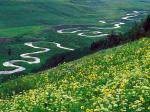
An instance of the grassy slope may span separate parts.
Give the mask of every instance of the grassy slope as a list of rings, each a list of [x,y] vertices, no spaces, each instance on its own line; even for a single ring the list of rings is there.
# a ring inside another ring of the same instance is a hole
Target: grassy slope
[[[121,17],[127,13],[132,11],[136,9],[137,10],[148,10],[150,4],[148,3],[132,0],[134,1],[128,0],[123,1],[117,0],[112,2],[111,0],[83,0],[85,1],[77,0],[22,0],[7,0],[3,1],[0,1],[0,12],[1,16],[0,21],[0,38],[10,37],[14,37],[15,42],[7,43],[1,43],[0,46],[0,53],[0,70],[4,70],[8,69],[1,64],[11,58],[12,59],[20,59],[19,54],[26,52],[30,52],[34,49],[28,49],[28,47],[24,46],[23,43],[29,41],[37,40],[50,41],[54,41],[66,46],[74,49],[86,47],[90,45],[94,41],[100,40],[102,38],[87,38],[76,36],[76,34],[72,35],[68,34],[63,34],[61,35],[56,33],[56,31],[51,31],[51,30],[43,32],[41,31],[52,26],[50,25],[71,24],[98,24],[99,19],[117,19]],[[42,60],[42,64],[37,65],[33,66],[26,65],[27,70],[24,72],[29,73],[37,67],[41,67],[44,62],[53,55],[56,55],[55,51],[60,50],[55,47],[51,52],[50,50],[50,55],[46,55],[42,56],[40,53],[39,57],[45,58]],[[8,49],[10,48],[14,50],[12,56],[8,56]],[[121,30],[125,32],[129,29],[126,24]],[[0,75],[0,82],[4,79]],[[129,26],[134,25],[130,24]],[[108,31],[109,33],[112,31]],[[39,44],[40,46],[40,41]]]
[[[70,3],[70,0],[28,0],[29,1],[21,0],[7,0],[3,1],[0,1],[1,6],[0,9],[1,16],[0,23],[0,29],[8,30],[7,29],[8,27],[11,34],[11,32],[10,28],[17,28],[21,27],[25,29],[32,29],[33,26],[36,27],[47,25],[53,25],[65,23],[70,21],[72,22],[76,20],[80,17],[83,19],[86,15],[86,12],[91,12],[89,8],[88,10],[88,7],[73,5],[74,4]],[[14,35],[10,36],[11,35],[5,33],[5,35],[4,34],[0,32],[0,36],[8,36],[12,37]],[[20,32],[20,34],[24,34],[24,32]],[[85,14],[84,16],[81,15]]]
[[[12,31],[15,32],[14,29],[11,30],[10,28],[17,28],[21,27],[25,29],[25,32],[18,32],[15,36],[19,33],[20,34],[28,33],[27,32],[26,33],[27,29],[29,34],[33,31],[28,29],[34,29],[33,33],[34,31],[39,31],[38,27],[36,30],[36,27],[47,25],[51,25],[70,24],[97,24],[99,23],[95,23],[100,19],[106,19],[104,18],[111,19],[117,19],[128,12],[128,11],[139,10],[149,10],[150,5],[148,0],[144,2],[143,2],[139,0],[123,0],[125,1],[116,0],[112,2],[112,0],[83,0],[85,1],[77,0],[26,0],[7,0],[3,1],[4,0],[0,1],[0,17],[1,15],[0,22],[0,30],[7,30],[7,34],[0,31],[0,36],[12,37],[15,35],[10,35]],[[10,31],[10,34],[9,33],[8,31]]]
[[[150,108],[150,84],[149,86],[150,80],[150,65],[149,61],[150,57],[150,38],[144,38],[143,39],[110,49],[99,52],[89,56],[83,58],[76,61],[61,65],[53,69],[22,78],[17,79],[0,85],[0,92],[1,96],[0,105],[0,110],[4,111],[8,111],[12,110],[15,111],[20,110],[38,112],[56,111],[60,112],[61,110],[64,111],[78,112],[86,110],[89,112],[95,111],[96,112],[101,112],[99,111],[107,112],[114,111],[112,112],[129,111],[141,111],[148,112]],[[7,95],[12,96],[11,100],[10,98],[4,100],[4,96],[6,97]],[[16,95],[19,93],[21,95]]]

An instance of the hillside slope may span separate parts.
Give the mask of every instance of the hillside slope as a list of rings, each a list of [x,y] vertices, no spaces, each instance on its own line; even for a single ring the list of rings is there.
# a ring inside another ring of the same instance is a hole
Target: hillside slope
[[[42,27],[40,30],[44,30],[43,26],[50,25],[72,24],[94,24],[96,23],[94,22],[99,20],[99,18],[103,19],[107,18],[108,19],[117,19],[128,12],[129,12],[136,9],[141,11],[145,10],[149,10],[150,5],[148,0],[142,0],[144,1],[138,0],[126,0],[122,1],[118,0],[113,1],[111,0],[83,0],[85,1],[77,0],[1,0],[0,3],[0,31],[0,37],[11,37],[24,34],[32,33],[35,31],[39,31],[39,26],[40,27]],[[20,31],[20,29],[24,29],[26,31]]]
[[[48,112],[46,111],[54,112],[52,111],[59,112],[61,111],[70,112],[68,111],[75,112],[85,111],[90,112],[108,112],[133,111],[131,112],[140,111],[146,112],[150,111],[150,84],[150,65],[149,61],[150,57],[150,38],[143,38],[138,41],[132,42],[115,48],[104,50],[89,56],[87,56],[76,61],[61,65],[53,69],[22,78],[17,79],[0,85],[0,97],[1,95],[0,104],[0,110],[4,111],[12,111],[16,112],[20,110],[31,112]],[[12,96],[12,98],[5,98],[9,96]]]
[[[101,40],[106,39],[108,35],[112,33],[112,30],[120,34],[126,33],[130,30],[132,26],[139,24],[145,19],[149,11],[150,4],[148,0],[126,0],[122,1],[118,0],[113,1],[111,0],[83,0],[85,1],[77,0],[1,0],[0,3],[0,49],[0,58],[0,83],[7,81],[7,80],[16,78],[22,74],[26,74],[45,69],[45,64],[47,67],[47,61],[52,60],[52,64],[48,63],[50,66],[57,65],[57,63],[53,63],[54,58],[63,57],[71,51],[69,50],[60,48],[56,45],[48,42],[54,42],[62,45],[62,46],[70,48],[76,52],[77,49],[84,49],[91,46],[95,42]],[[22,57],[22,54],[27,54],[25,53],[30,53],[30,55],[34,55],[41,60],[36,63],[32,63],[28,62],[35,59],[29,58]],[[32,53],[39,50],[41,47],[52,49],[47,52],[39,53]],[[19,67],[13,66],[9,64],[5,67],[6,62],[15,64],[20,66],[25,69],[16,69]],[[39,47],[38,49],[32,46],[27,46],[28,42],[34,42],[33,45]],[[74,56],[69,55],[69,60]],[[88,51],[84,50],[83,54]],[[78,54],[77,57],[81,57]]]

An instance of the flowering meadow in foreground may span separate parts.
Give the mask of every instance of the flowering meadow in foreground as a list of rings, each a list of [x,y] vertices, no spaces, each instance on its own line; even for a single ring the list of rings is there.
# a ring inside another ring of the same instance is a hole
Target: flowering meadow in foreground
[[[87,56],[76,61],[61,65],[53,69],[22,78],[12,81],[0,85],[0,92],[1,97],[0,102],[0,111],[3,112],[150,112],[150,38],[143,38],[138,41],[132,42],[112,49],[104,50],[89,56]],[[7,99],[5,95],[7,95]]]

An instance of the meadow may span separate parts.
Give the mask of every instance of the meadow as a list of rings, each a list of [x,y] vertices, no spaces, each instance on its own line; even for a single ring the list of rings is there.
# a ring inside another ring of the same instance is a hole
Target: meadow
[[[20,111],[29,112],[58,112],[62,111],[67,112],[138,112],[150,112],[150,75],[150,65],[149,61],[150,57],[150,38],[143,38],[139,40],[132,42],[116,47],[98,52],[94,54],[69,63],[63,64],[58,67],[45,71],[20,78],[1,84],[0,89],[0,110],[4,112],[8,112],[12,111],[16,112]]]
[[[9,77],[13,77],[14,75],[17,77],[23,74],[30,73],[39,69],[46,63],[48,59],[66,52],[68,52],[68,50],[61,49],[54,45],[47,42],[56,42],[61,44],[62,46],[73,49],[78,49],[87,47],[91,45],[92,43],[101,39],[105,39],[105,37],[96,37],[92,38],[86,35],[91,35],[91,36],[99,34],[101,30],[96,28],[93,29],[85,27],[88,25],[91,27],[99,27],[97,28],[106,27],[114,27],[115,24],[119,24],[115,22],[125,22],[121,18],[127,16],[126,14],[133,13],[133,11],[139,11],[140,13],[139,15],[134,17],[132,21],[126,22],[125,25],[121,25],[121,28],[117,29],[116,28],[116,32],[120,32],[122,33],[126,32],[135,24],[135,20],[138,22],[146,16],[149,11],[149,1],[145,0],[145,2],[134,0],[133,1],[127,0],[121,1],[117,0],[113,2],[110,0],[91,0],[93,1],[86,0],[83,2],[76,0],[45,0],[47,1],[37,0],[22,1],[20,0],[8,0],[4,1],[0,1],[1,6],[0,9],[1,16],[0,23],[0,41],[2,41],[0,45],[0,53],[0,71],[9,71],[14,69],[14,67],[4,67],[3,63],[10,60],[22,60],[22,57],[20,57],[20,54],[34,52],[37,50],[24,45],[24,43],[29,42],[35,42],[35,45],[39,47],[43,47],[51,49],[52,51],[41,54],[36,54],[32,55],[41,59],[40,62],[41,63],[30,65],[26,63],[18,63],[16,64],[26,68],[26,70],[21,73],[17,73],[5,75],[0,74],[0,81],[2,82]],[[77,30],[89,30],[85,32],[78,32],[81,34],[79,35],[75,33],[70,34],[70,33],[61,34],[57,32],[57,27],[60,31],[63,25],[67,25],[64,28],[70,28],[69,25],[83,25],[85,28],[81,27]],[[111,33],[114,28],[113,29],[101,31],[107,34]],[[11,40],[11,42],[2,42],[7,38]],[[107,23],[105,24],[99,21],[106,21]],[[11,55],[7,52],[11,49]],[[23,59],[27,60],[31,61],[31,59]]]
[[[0,0],[0,112],[150,112],[150,7],[150,0]]]

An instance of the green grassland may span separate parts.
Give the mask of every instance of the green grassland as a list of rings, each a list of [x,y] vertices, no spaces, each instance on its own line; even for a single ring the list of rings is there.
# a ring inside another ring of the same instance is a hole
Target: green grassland
[[[101,19],[115,20],[119,19],[126,14],[134,10],[138,10],[142,11],[144,10],[149,11],[150,4],[148,0],[144,0],[144,2],[139,0],[126,0],[122,1],[118,0],[113,1],[111,0],[83,0],[85,1],[77,0],[6,0],[4,1],[0,1],[0,38],[10,38],[14,40],[13,42],[0,43],[0,50],[0,71],[2,70],[13,69],[2,66],[2,63],[11,59],[21,59],[20,55],[21,53],[32,52],[36,50],[23,45],[26,42],[33,41],[37,41],[36,44],[37,46],[46,47],[53,50],[44,54],[35,55],[41,59],[41,63],[37,65],[33,65],[31,66],[27,64],[23,63],[18,63],[28,68],[24,73],[29,73],[36,69],[40,68],[48,59],[54,56],[63,53],[68,51],[60,49],[50,44],[45,43],[49,41],[57,42],[63,45],[63,46],[75,49],[82,48],[89,46],[94,42],[104,38],[84,38],[78,36],[74,34],[65,34],[61,35],[52,29],[58,25],[66,25],[79,24],[88,25],[86,24],[95,25],[100,25],[102,24],[97,22]],[[126,32],[135,23],[130,23],[119,29],[123,32]],[[12,50],[12,55],[8,57],[8,50],[10,47]],[[5,76],[0,76],[0,83]],[[44,41],[44,45],[40,43]],[[21,74],[17,74],[18,77]]]
[[[0,28],[19,27],[17,26],[24,27],[22,26],[49,25],[70,24],[78,23],[83,24],[85,24],[90,23],[95,24],[95,20],[98,20],[99,18],[116,19],[118,18],[116,17],[121,17],[122,14],[126,14],[126,11],[137,10],[149,10],[149,7],[148,0],[145,0],[145,2],[141,2],[140,0],[126,0],[122,1],[118,0],[113,1],[109,0],[91,0],[93,1],[87,0],[82,1],[78,0],[27,0],[29,1],[22,0],[7,0],[3,1],[0,1],[1,5],[0,10],[1,15]]]
[[[61,44],[62,46],[75,49],[79,51],[90,46],[94,42],[104,39],[106,37],[91,38],[78,36],[77,34],[60,34],[56,32],[57,26],[70,25],[92,25],[100,27],[112,27],[112,24],[103,24],[97,21],[102,20],[107,20],[113,22],[120,21],[120,18],[133,11],[147,11],[149,14],[150,8],[150,0],[1,0],[0,3],[0,70],[13,70],[13,67],[6,67],[2,66],[3,62],[11,60],[23,60],[19,55],[23,53],[31,53],[39,50],[23,45],[27,42],[33,42],[33,46],[48,48],[51,50],[47,53],[31,55],[41,59],[41,63],[32,65],[25,63],[16,63],[26,68],[26,71],[10,75],[0,75],[0,112],[69,112],[149,112],[150,110],[150,52],[150,38],[144,38],[118,46],[104,50],[99,51],[93,54],[71,62],[62,64],[57,67],[44,71],[36,73],[32,73],[41,70],[50,59],[58,55],[69,52],[67,57],[73,57],[74,54],[81,55],[85,53],[83,52],[80,54],[75,53],[56,47],[56,45],[47,42],[56,42]],[[136,16],[135,21],[128,22],[115,32],[122,32],[123,34],[127,32],[144,19],[146,15],[141,15],[140,17]],[[10,39],[12,42],[3,42],[4,39]],[[9,55],[8,51],[11,47],[11,55]],[[113,31],[109,30],[104,33],[110,33]],[[92,30],[87,33],[90,34]]]
[[[0,85],[0,110],[4,112],[8,112],[12,111],[15,112],[19,111],[36,112],[58,112],[62,111],[69,112],[84,112],[82,111],[91,112],[118,112],[122,111],[133,112],[149,112],[150,110],[150,72],[150,65],[149,61],[150,57],[150,38],[143,38],[137,41],[132,42],[116,47],[98,52],[92,55],[86,56],[78,60],[65,64],[63,64],[58,67],[40,73],[32,74],[28,76],[7,82]]]
[[[11,34],[11,32],[10,28],[15,28],[24,27],[25,30],[33,29],[33,27],[37,30],[35,27],[37,26],[37,27],[46,25],[50,25],[71,24],[98,24],[95,22],[101,19],[117,19],[128,12],[128,11],[137,10],[149,10],[150,5],[148,0],[144,0],[146,1],[144,2],[136,0],[126,0],[122,1],[118,0],[113,1],[109,0],[91,0],[93,1],[87,0],[82,1],[78,0],[26,0],[6,0],[4,1],[0,1],[1,6],[0,9],[1,16],[0,25],[0,29],[3,30],[7,30],[7,29],[7,27]],[[2,33],[2,37],[4,32],[0,32],[0,37]],[[8,36],[12,37],[14,35],[10,36],[8,31]]]
[[[1,6],[0,9],[1,16],[0,23],[0,37],[7,36],[11,37],[16,36],[16,33],[16,32],[22,34],[27,33],[27,30],[29,33],[39,30],[40,25],[42,27],[41,30],[43,30],[43,26],[51,25],[72,24],[99,24],[96,22],[100,19],[117,19],[119,18],[128,12],[134,10],[149,10],[150,4],[149,6],[148,0],[145,0],[145,2],[143,2],[135,0],[126,0],[122,1],[118,0],[113,1],[109,0],[91,0],[93,1],[86,0],[82,1],[78,0],[26,0],[28,1],[22,0],[7,0],[3,1],[0,1]],[[22,29],[26,30],[23,33]],[[13,31],[15,34],[12,34]]]
[[[30,34],[35,34],[35,33],[45,29],[46,28],[48,27],[44,26],[26,26],[24,27],[17,27],[2,29],[0,31],[0,36],[3,37],[13,37],[18,36],[21,35],[19,36]]]

